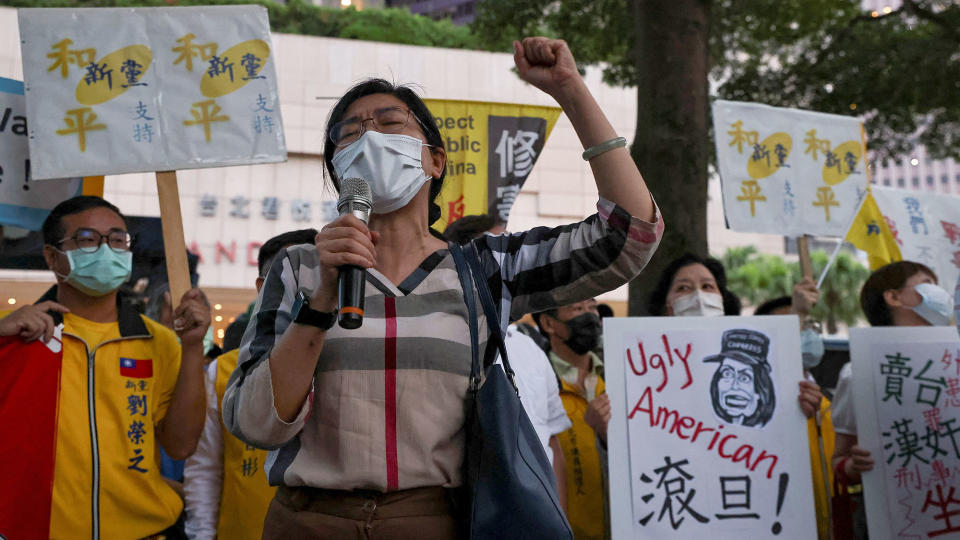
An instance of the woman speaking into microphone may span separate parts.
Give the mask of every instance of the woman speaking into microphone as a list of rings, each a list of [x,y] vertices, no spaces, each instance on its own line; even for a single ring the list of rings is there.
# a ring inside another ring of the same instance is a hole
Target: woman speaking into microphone
[[[430,225],[441,217],[436,201],[444,179],[446,154],[437,124],[422,100],[411,89],[374,78],[355,85],[334,105],[329,118],[323,152],[327,170],[338,192],[341,180],[358,177],[368,181],[373,205],[368,225],[349,213],[324,226],[312,244],[289,247],[275,259],[262,287],[223,404],[223,419],[231,431],[250,444],[272,450],[264,468],[271,484],[280,486],[264,523],[264,538],[455,538],[458,525],[448,492],[462,484],[465,408],[471,364],[471,341],[462,285],[448,245],[430,232]],[[657,208],[622,139],[613,129],[580,76],[565,42],[537,37],[513,44],[519,77],[555,98],[570,120],[586,152],[599,192],[598,212],[578,223],[477,239],[473,243],[504,319],[574,303],[621,286],[639,273],[656,249],[663,227]],[[336,326],[338,268],[349,264],[366,269],[365,313],[362,327],[350,330]],[[480,330],[501,321],[486,321],[480,313]]]

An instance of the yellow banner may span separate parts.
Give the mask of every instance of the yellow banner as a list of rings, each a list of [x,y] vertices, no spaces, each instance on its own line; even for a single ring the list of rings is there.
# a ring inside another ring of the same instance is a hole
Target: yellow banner
[[[556,107],[456,100],[424,100],[435,118],[443,138],[447,156],[446,175],[439,202],[443,217],[433,226],[442,232],[448,224],[466,215],[489,214],[495,216],[499,224],[506,224],[511,207],[537,159],[562,110]]]

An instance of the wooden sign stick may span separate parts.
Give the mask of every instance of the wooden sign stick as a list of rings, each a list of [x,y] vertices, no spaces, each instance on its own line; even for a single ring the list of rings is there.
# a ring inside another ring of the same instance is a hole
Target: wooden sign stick
[[[168,279],[170,288],[172,308],[178,306],[183,295],[191,289],[191,285],[178,188],[177,182],[176,171],[163,171],[156,173],[156,177],[164,243]]]
[[[808,241],[808,235],[803,235],[798,238],[798,249],[800,265],[803,278],[813,278],[813,270]]]

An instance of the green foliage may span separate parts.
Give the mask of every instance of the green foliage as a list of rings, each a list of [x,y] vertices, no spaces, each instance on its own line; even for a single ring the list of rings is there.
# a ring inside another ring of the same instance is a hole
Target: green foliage
[[[960,157],[960,61],[960,2],[945,0],[905,0],[899,8],[875,17],[861,10],[861,0],[714,0],[710,5],[711,77],[720,83],[714,87],[716,97],[865,117],[870,148],[885,158],[907,154],[917,143],[924,144],[933,158]],[[474,32],[484,46],[504,51],[510,39],[539,32],[566,39],[581,63],[606,63],[604,74],[608,82],[633,87],[639,79],[634,51],[640,41],[628,2],[621,0],[488,0],[479,4]]]
[[[728,288],[733,292],[754,306],[778,297],[791,295],[793,286],[802,278],[799,262],[787,263],[780,256],[757,253],[752,246],[728,249],[719,259],[723,263],[728,275]],[[825,324],[828,331],[835,333],[840,322],[853,327],[862,317],[859,301],[859,291],[870,272],[849,253],[841,252],[828,273],[821,288],[820,300],[811,315]],[[813,251],[811,255],[815,277],[819,277],[830,258],[824,251]]]
[[[266,0],[22,0],[0,0],[0,4],[15,7],[138,7],[260,4],[268,9],[271,27],[274,32],[429,46],[472,49],[480,48],[479,42],[470,32],[469,28],[454,25],[448,20],[437,21],[398,8],[358,10],[352,8],[344,9],[316,6],[303,0],[290,0],[286,5]]]

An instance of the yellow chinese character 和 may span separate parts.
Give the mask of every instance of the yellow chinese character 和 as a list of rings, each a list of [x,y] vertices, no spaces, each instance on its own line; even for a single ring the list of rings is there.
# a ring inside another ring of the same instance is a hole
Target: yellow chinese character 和
[[[745,142],[748,146],[748,150],[758,143],[758,131],[746,131],[742,129],[743,125],[743,120],[738,120],[738,121],[730,125],[734,130],[726,132],[733,137],[732,138],[729,146],[737,145],[738,153],[742,153],[742,147]]]
[[[806,133],[807,137],[804,141],[807,145],[804,154],[812,154],[813,161],[818,161],[818,152],[828,153],[830,150],[830,140],[824,139],[818,139],[816,136],[816,129],[813,129]]]
[[[53,52],[47,54],[46,56],[54,60],[54,63],[48,67],[47,72],[52,71],[59,67],[62,78],[68,78],[69,64],[75,64],[79,66],[85,66],[94,62],[96,54],[96,49],[69,50],[69,48],[74,42],[68,38],[52,45]]]
[[[191,32],[176,40],[183,45],[172,48],[172,52],[181,54],[173,62],[174,66],[183,61],[187,70],[192,72],[193,64],[193,58],[197,56],[203,61],[209,61],[216,53],[218,48],[218,44],[213,42],[202,44],[196,44],[192,42],[196,36]]]

